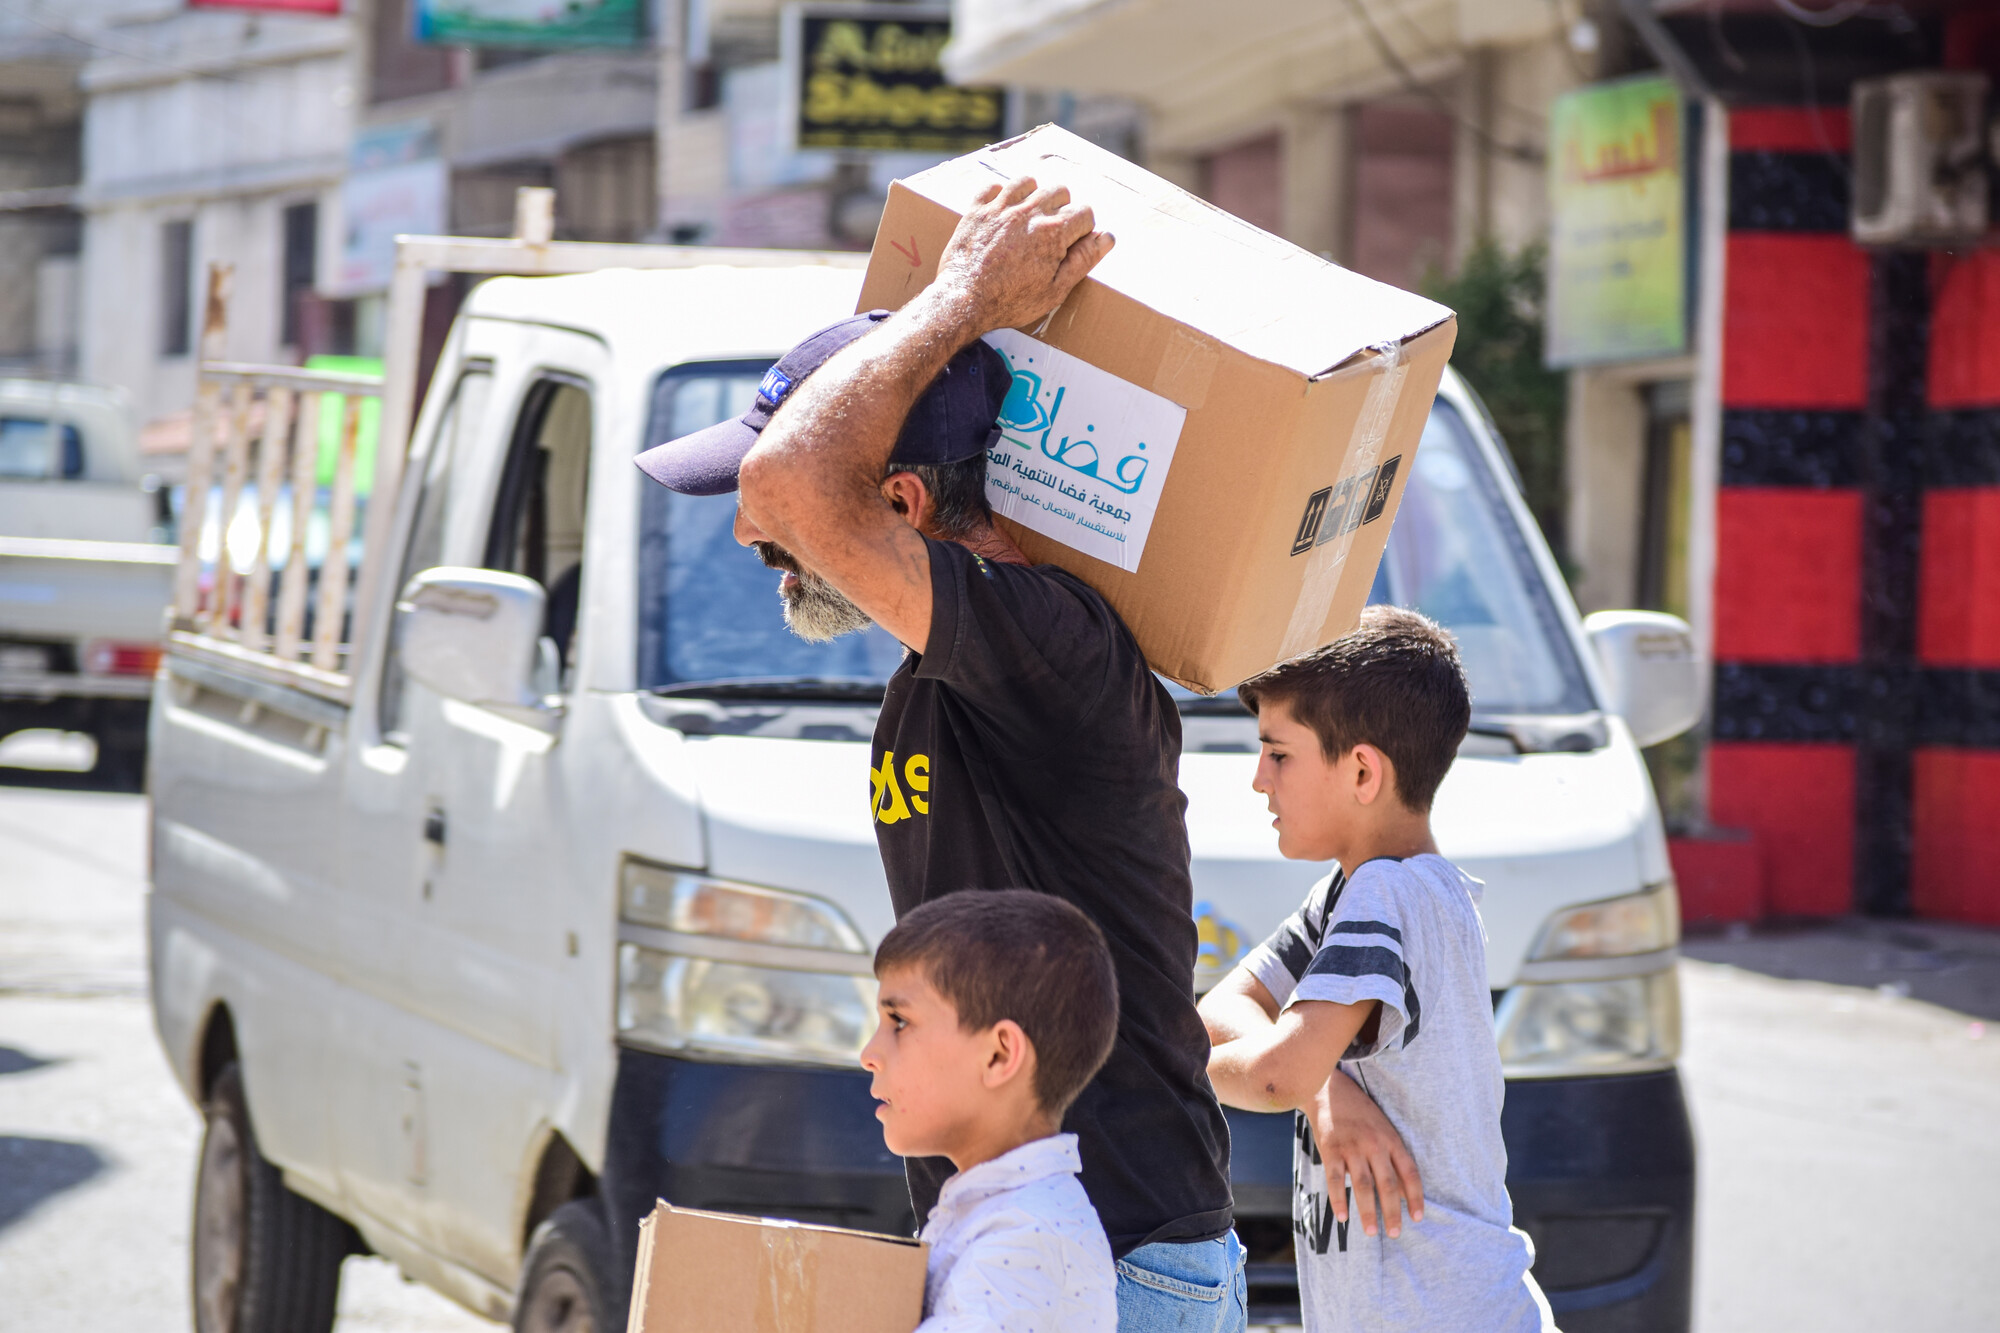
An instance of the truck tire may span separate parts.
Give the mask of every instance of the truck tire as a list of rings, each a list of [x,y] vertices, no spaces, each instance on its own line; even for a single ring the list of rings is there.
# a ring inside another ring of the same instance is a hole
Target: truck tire
[[[328,1333],[333,1328],[341,1265],[346,1255],[358,1249],[356,1234],[346,1222],[286,1188],[278,1169],[261,1155],[250,1120],[239,1065],[231,1062],[218,1077],[204,1107],[206,1123],[198,1168],[192,1243],[192,1290],[195,1333]]]
[[[513,1324],[514,1333],[618,1333],[625,1325],[625,1312],[609,1310],[610,1246],[601,1215],[601,1204],[595,1200],[578,1200],[563,1205],[537,1227],[522,1266],[523,1277],[515,1305]]]

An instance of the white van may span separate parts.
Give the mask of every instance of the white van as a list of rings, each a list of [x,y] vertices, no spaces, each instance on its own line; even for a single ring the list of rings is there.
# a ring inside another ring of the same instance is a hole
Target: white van
[[[631,462],[641,448],[744,411],[763,371],[791,342],[854,309],[859,272],[823,265],[491,280],[474,291],[450,335],[419,419],[391,537],[399,609],[354,629],[347,703],[171,646],[152,712],[152,984],[159,1031],[173,1069],[209,1119],[197,1184],[196,1327],[233,1333],[327,1329],[342,1256],[366,1247],[474,1310],[534,1331],[621,1327],[640,1217],[658,1196],[686,1205],[906,1232],[912,1224],[899,1161],[885,1150],[856,1056],[873,1023],[871,949],[892,922],[866,798],[873,713],[901,650],[879,630],[814,647],[782,628],[773,575],[731,539],[733,497],[685,498],[647,482]],[[1677,910],[1659,819],[1638,749],[1691,723],[1694,666],[1679,622],[1631,612],[1580,622],[1477,400],[1447,375],[1378,581],[1378,596],[1425,609],[1459,634],[1478,716],[1435,808],[1441,847],[1485,881],[1514,1203],[1564,1328],[1686,1328],[1689,1314],[1694,1149],[1678,1080]],[[1205,986],[1291,910],[1324,867],[1281,861],[1253,776],[1255,723],[1231,701],[1184,697],[1184,765]],[[1238,1229],[1250,1253],[1253,1317],[1295,1323],[1288,1119],[1231,1113]]]

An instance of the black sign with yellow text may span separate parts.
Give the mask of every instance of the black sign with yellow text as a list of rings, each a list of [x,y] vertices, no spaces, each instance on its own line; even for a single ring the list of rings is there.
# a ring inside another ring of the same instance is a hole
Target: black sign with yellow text
[[[797,148],[954,153],[968,152],[1004,136],[1005,97],[1002,89],[953,86],[946,81],[938,56],[950,36],[950,17],[944,12],[808,8],[799,13]]]

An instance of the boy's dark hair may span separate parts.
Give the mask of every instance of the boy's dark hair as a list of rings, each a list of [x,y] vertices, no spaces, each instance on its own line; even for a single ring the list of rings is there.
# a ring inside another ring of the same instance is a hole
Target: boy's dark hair
[[[1100,929],[1074,905],[1044,893],[1014,889],[994,891],[965,890],[919,905],[884,936],[873,960],[877,975],[894,968],[916,968],[956,1010],[962,1030],[980,1031],[1008,1018],[1020,1024],[1037,1055],[1033,1091],[1042,1110],[1058,1120],[1108,1058],[1119,1017],[1117,983],[1110,956]]]
[[[1393,763],[1396,795],[1411,811],[1426,812],[1468,729],[1471,712],[1469,692],[1454,638],[1442,626],[1415,611],[1379,605],[1366,608],[1356,629],[1324,647],[1277,665],[1238,687],[1239,698],[1254,712],[1267,702],[1285,703],[1294,718],[1317,734],[1324,757],[1332,761],[1364,741],[1379,748]]]

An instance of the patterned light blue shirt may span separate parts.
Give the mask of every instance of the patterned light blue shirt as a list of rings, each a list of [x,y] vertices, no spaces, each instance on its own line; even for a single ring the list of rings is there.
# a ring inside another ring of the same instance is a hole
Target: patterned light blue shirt
[[[1075,1134],[1058,1134],[1031,1142],[947,1179],[920,1235],[929,1245],[923,1321],[916,1333],[1116,1333],[1116,1275],[1109,1244],[1097,1215],[1075,1174],[1082,1168]]]

